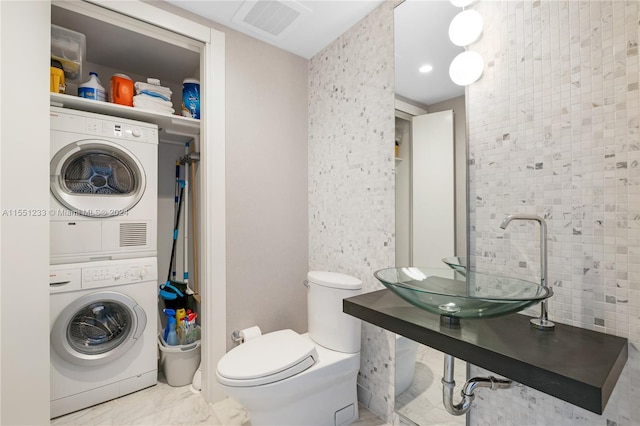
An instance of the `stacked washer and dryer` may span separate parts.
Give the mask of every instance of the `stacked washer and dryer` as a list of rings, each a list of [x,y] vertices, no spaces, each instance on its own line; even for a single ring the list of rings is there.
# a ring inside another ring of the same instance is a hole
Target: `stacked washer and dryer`
[[[50,171],[50,321],[51,397],[50,414],[53,418],[157,384],[157,187],[158,129],[156,125],[68,109],[52,107],[50,117],[51,130]]]

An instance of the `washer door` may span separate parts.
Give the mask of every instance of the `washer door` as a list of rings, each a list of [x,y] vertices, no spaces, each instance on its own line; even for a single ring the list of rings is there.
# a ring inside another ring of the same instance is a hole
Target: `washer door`
[[[143,167],[133,154],[117,144],[102,140],[82,140],[68,144],[54,155],[50,164],[50,189],[53,195],[61,204],[77,214],[92,217],[110,217],[124,214],[135,206],[144,194],[146,183],[146,179]]]
[[[65,360],[76,365],[89,366],[101,365],[110,362],[126,353],[142,334],[146,326],[146,315],[143,309],[131,298],[123,294],[109,291],[103,291],[84,296],[71,303],[57,318],[52,329],[50,338],[52,347]]]

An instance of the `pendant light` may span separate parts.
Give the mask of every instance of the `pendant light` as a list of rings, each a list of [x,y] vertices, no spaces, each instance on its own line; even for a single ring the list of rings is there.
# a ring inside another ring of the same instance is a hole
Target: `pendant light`
[[[465,86],[473,83],[479,79],[483,73],[484,63],[482,56],[478,53],[473,51],[466,51],[457,55],[453,60],[450,66],[449,73],[450,77],[454,83],[461,86]]]
[[[452,43],[458,46],[466,47],[478,40],[483,30],[483,19],[479,12],[475,10],[463,10],[454,17],[449,26],[449,37]],[[451,80],[456,84],[463,86],[471,84],[476,81],[482,76],[484,65],[484,61],[481,55],[476,52],[466,50],[457,55],[450,64],[449,73]],[[450,0],[453,5],[459,7],[463,8],[473,3],[476,0]]]
[[[481,34],[483,29],[483,19],[479,12],[472,10],[464,10],[456,15],[451,22],[449,28],[449,38],[456,46],[468,46],[477,40]]]

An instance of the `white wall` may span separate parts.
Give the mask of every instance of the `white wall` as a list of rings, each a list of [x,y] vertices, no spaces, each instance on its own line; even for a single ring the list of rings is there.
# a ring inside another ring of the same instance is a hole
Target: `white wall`
[[[49,423],[49,357],[49,319],[48,264],[49,260],[48,209],[48,167],[41,167],[49,164],[49,70],[50,10],[48,2],[1,1],[0,6],[0,118],[0,288],[0,425],[40,425]],[[21,217],[16,210],[27,215]]]
[[[227,117],[227,272],[228,332],[257,324],[266,332],[287,328],[300,332],[307,332],[306,288],[302,285],[308,269],[307,120],[307,73],[308,61],[246,36],[237,33],[227,38],[227,74],[228,78]]]

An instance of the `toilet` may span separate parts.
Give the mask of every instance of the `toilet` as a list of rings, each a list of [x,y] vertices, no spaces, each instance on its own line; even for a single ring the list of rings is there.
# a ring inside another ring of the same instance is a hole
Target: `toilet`
[[[360,294],[362,290],[362,282],[354,277],[334,272],[312,271],[307,274],[308,333],[299,334],[292,330],[279,330],[252,339],[234,348],[221,358],[217,366],[216,377],[228,395],[242,404],[247,410],[253,426],[273,425],[310,426],[339,426],[351,424],[358,419],[358,407],[356,391],[356,382],[360,364],[361,321],[343,313],[343,299]]]

